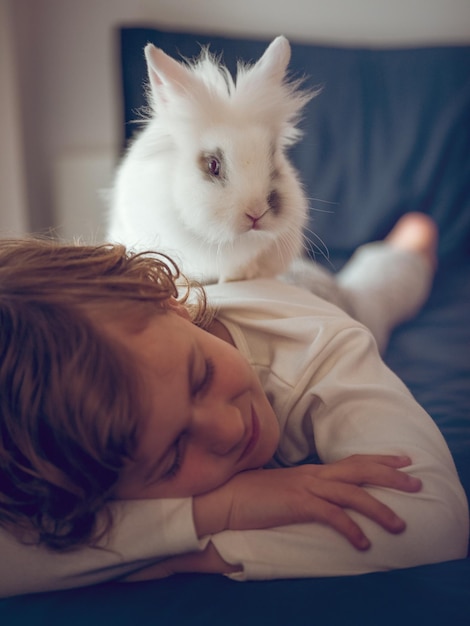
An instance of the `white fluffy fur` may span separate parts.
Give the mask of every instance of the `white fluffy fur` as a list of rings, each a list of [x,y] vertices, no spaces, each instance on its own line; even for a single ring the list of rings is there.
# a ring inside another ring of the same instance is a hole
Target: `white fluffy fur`
[[[205,50],[193,64],[179,63],[149,43],[145,50],[150,87],[149,98],[152,114],[145,127],[132,144],[117,171],[110,214],[108,238],[138,249],[157,249],[168,253],[177,260],[185,273],[204,282],[222,281],[273,275],[283,272],[302,249],[302,231],[306,218],[307,202],[296,173],[286,157],[285,151],[300,135],[296,125],[301,110],[313,94],[300,90],[299,83],[286,80],[286,71],[290,56],[290,45],[284,37],[278,37],[269,46],[259,61],[251,66],[239,65],[236,80]],[[205,168],[212,155],[223,157],[220,176],[212,176]]]

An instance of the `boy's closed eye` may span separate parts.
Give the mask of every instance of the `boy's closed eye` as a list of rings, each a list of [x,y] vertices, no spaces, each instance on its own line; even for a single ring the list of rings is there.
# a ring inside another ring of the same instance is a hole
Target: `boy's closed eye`
[[[157,478],[154,471],[149,472],[147,479],[145,481],[146,486],[154,484],[174,478],[180,470],[182,465],[184,454],[184,440],[187,432],[181,432],[162,459],[164,465],[168,468],[158,472]],[[194,363],[196,359],[193,354],[190,360],[190,391],[192,397],[199,396],[203,396],[210,388],[215,372],[215,366],[213,360],[209,358],[198,359],[202,365],[195,367]],[[196,375],[193,373],[196,368],[198,371]],[[162,463],[157,463],[161,467]]]
[[[192,395],[204,395],[210,388],[215,372],[215,367],[211,358],[205,358],[202,373],[193,386],[192,391]],[[173,447],[174,452],[173,461],[168,470],[166,470],[162,476],[162,480],[169,480],[177,475],[181,467],[184,454],[184,439],[185,433],[182,433],[176,440]]]
[[[154,464],[148,470],[144,479],[144,485],[148,487],[170,479],[176,476],[180,469],[182,464],[184,453],[184,444],[185,432],[182,432],[169,447],[164,455]]]
[[[173,454],[174,454],[172,462],[169,468],[165,471],[161,477],[162,480],[169,480],[177,475],[181,467],[183,461],[184,453],[184,441],[183,441],[185,433],[182,433],[177,439],[173,447]]]
[[[192,396],[203,395],[209,390],[214,377],[215,371],[215,366],[213,360],[209,357],[204,359],[203,366],[200,368],[201,372],[197,378],[192,386]]]

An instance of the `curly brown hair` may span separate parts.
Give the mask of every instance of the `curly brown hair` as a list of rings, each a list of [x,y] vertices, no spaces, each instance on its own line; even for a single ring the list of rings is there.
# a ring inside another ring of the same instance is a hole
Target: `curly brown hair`
[[[109,529],[113,519],[106,507],[124,465],[133,455],[138,427],[147,411],[141,390],[141,378],[129,352],[104,332],[99,320],[108,319],[141,327],[151,316],[166,310],[170,298],[176,298],[187,306],[194,322],[204,326],[210,317],[203,290],[195,302],[187,301],[194,287],[187,282],[182,294],[178,292],[177,281],[183,281],[178,268],[168,257],[155,253],[130,253],[121,245],[90,246],[63,244],[48,239],[0,240],[0,524],[23,540],[37,542],[59,550],[79,545],[96,543]]]

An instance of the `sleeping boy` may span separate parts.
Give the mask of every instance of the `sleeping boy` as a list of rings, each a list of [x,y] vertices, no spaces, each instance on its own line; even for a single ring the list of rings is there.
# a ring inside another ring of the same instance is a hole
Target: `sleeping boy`
[[[461,558],[467,554],[468,506],[449,451],[436,425],[381,359],[372,332],[336,306],[303,289],[269,278],[178,290],[179,271],[172,261],[163,255],[129,253],[121,246],[78,246],[30,239],[0,242],[0,383],[1,393],[0,504],[1,596],[79,586],[114,579],[141,580],[183,571],[224,573],[237,580],[354,574]],[[383,244],[397,272],[384,283],[383,291],[433,277],[435,240],[426,219],[414,217],[399,224]]]

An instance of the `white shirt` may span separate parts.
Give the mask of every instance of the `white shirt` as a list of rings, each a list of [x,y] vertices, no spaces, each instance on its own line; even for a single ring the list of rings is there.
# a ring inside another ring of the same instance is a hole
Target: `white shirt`
[[[406,471],[421,478],[425,484],[419,494],[406,494],[388,489],[372,488],[368,489],[407,521],[407,530],[399,536],[391,535],[359,514],[351,512],[372,542],[372,548],[365,553],[358,552],[333,530],[318,524],[300,524],[262,531],[227,531],[211,538],[221,556],[230,563],[243,565],[243,572],[232,576],[239,579],[276,578],[295,576],[323,576],[361,573],[466,557],[468,536],[468,506],[446,443],[434,422],[418,404],[405,386],[380,358],[370,332],[333,305],[303,290],[270,279],[208,286],[210,301],[219,307],[218,318],[229,330],[238,348],[257,371],[280,422],[281,440],[275,459],[280,464],[295,465],[315,452],[325,464],[356,454],[408,454],[414,463]]]

